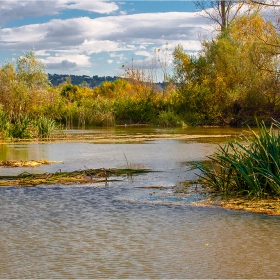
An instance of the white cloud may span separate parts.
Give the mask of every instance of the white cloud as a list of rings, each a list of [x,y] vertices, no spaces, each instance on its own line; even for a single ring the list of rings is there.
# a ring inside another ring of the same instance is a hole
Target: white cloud
[[[70,54],[66,52],[61,52],[59,53],[51,54],[47,57],[42,59],[43,63],[45,63],[46,64],[48,68],[52,68],[52,70],[55,65],[60,65],[64,67],[71,66],[72,68],[75,67],[87,67],[91,66],[91,63],[89,62],[90,58],[89,56],[77,54]]]
[[[108,14],[118,10],[119,9],[116,3],[112,2],[102,1],[92,1],[86,0],[88,1],[82,0],[77,0],[73,1],[66,0],[60,2],[64,3],[61,6],[61,8],[66,9],[64,8],[71,9],[83,10],[93,12]]]
[[[55,62],[51,63],[47,63],[47,65],[46,63],[47,69],[51,69],[68,70],[72,70],[77,67],[77,63],[76,62],[72,62],[65,59],[60,62],[55,63]]]
[[[3,24],[10,21],[18,19],[22,19],[26,17],[38,17],[46,15],[54,15],[59,13],[64,10],[80,10],[99,13],[107,14],[115,12],[119,9],[118,5],[114,2],[111,2],[103,0],[96,0],[92,1],[86,0],[51,0],[47,1],[29,0],[0,0],[0,23]]]
[[[152,56],[155,48],[159,48],[168,42],[168,47],[171,51],[179,42],[187,51],[197,52],[200,48],[200,42],[197,34],[202,34],[208,29],[209,23],[205,24],[205,20],[195,13],[183,12],[169,12],[167,13],[147,13],[141,14],[108,16],[97,18],[82,17],[78,18],[60,19],[53,19],[45,23],[24,25],[19,27],[7,28],[2,28],[1,33],[0,50],[27,51],[34,49],[39,57],[42,57],[43,62],[49,67],[53,69],[61,69],[69,67],[74,70],[84,67],[90,68],[93,64],[92,55],[96,54],[105,53],[112,58],[116,57],[118,59],[106,59],[109,64],[122,63],[127,59],[131,59],[134,55],[144,57],[139,61],[139,65],[144,63],[147,67],[151,67],[148,61]],[[67,0],[61,0],[54,4],[55,7],[68,5],[68,9],[76,8],[85,9],[87,1],[73,1],[69,4]],[[98,1],[98,5],[102,6],[105,2]],[[25,4],[32,1],[21,1]],[[154,62],[154,67],[158,67]],[[10,1],[14,3],[18,1]]]
[[[112,51],[112,47],[116,50],[125,48],[132,49],[136,49],[136,44],[141,44],[143,49],[143,43],[146,42],[161,44],[165,43],[166,41],[171,42],[188,41],[193,44],[193,42],[198,41],[197,35],[200,30],[201,34],[208,27],[200,22],[196,25],[194,16],[190,13],[186,13],[170,12],[172,13],[141,14],[118,16],[111,16],[92,19],[87,17],[67,19],[66,20],[54,19],[46,23],[40,24],[32,24],[19,27],[2,29],[0,49],[30,49],[32,45],[37,50],[66,48],[69,49],[77,48],[90,53],[105,51],[107,45],[108,51]],[[87,46],[93,49],[87,49],[86,46]],[[103,41],[103,46],[100,45]],[[97,49],[94,48],[97,44]]]
[[[144,57],[148,57],[148,58],[152,56],[151,52],[140,50],[133,53],[135,54],[135,55]]]

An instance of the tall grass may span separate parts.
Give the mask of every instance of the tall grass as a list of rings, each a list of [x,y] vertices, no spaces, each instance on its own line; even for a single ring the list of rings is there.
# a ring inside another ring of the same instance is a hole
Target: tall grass
[[[15,138],[22,138],[20,139],[26,138],[30,138],[31,136],[29,128],[31,123],[31,119],[26,115],[18,114],[20,115],[18,115],[14,117],[14,121],[13,123],[9,123],[8,126],[7,131],[8,137]]]
[[[56,128],[56,124],[55,121],[44,116],[40,116],[36,121],[35,123],[36,123],[38,134],[40,138],[49,138],[51,134],[54,130]]]
[[[202,163],[194,163],[194,166],[203,172],[200,176],[206,184],[221,192],[240,195],[246,195],[255,197],[280,196],[280,134],[279,136],[280,124],[278,121],[274,120],[268,130],[264,122],[258,123],[258,130],[256,132],[249,128],[250,136],[242,136],[240,141],[229,141],[224,147],[220,146],[218,151],[209,157],[212,166],[207,166]]]
[[[5,112],[1,110],[1,106],[0,109],[0,132],[2,132],[6,130],[8,125],[8,114]]]

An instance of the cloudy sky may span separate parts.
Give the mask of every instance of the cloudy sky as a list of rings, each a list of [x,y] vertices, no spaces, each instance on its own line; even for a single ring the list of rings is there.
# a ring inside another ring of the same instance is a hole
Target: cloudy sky
[[[209,23],[195,11],[195,7],[192,1],[119,1],[90,0],[49,0],[45,1],[39,0],[10,0],[0,1],[0,66],[27,51],[31,50],[46,64],[48,73],[85,75],[112,76],[121,74],[122,65],[128,67],[132,60],[138,67],[160,67],[155,58],[155,50],[169,50],[157,52],[158,56],[162,53],[161,61],[168,64],[170,59],[168,55],[177,44],[183,45],[186,51],[196,53],[200,48],[200,39],[209,34]]]

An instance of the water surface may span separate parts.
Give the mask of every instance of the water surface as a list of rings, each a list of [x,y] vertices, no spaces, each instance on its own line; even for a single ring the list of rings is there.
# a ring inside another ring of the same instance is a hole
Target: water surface
[[[217,140],[212,141],[159,140],[140,143],[118,144],[66,143],[25,144],[8,144],[0,146],[1,159],[38,159],[45,158],[52,161],[62,161],[62,163],[34,168],[0,168],[0,174],[6,174],[26,172],[52,172],[59,169],[66,171],[88,168],[137,166],[152,169],[156,172],[125,178],[109,183],[64,186],[60,185],[29,188],[0,188],[0,278],[192,278],[280,278],[279,262],[280,218],[272,216],[211,208],[200,208],[189,205],[189,196],[173,193],[172,188],[179,182],[195,177],[195,171],[187,171],[191,161],[204,159],[217,149]],[[164,189],[140,188],[145,186],[164,186]],[[199,194],[190,199],[199,199]]]

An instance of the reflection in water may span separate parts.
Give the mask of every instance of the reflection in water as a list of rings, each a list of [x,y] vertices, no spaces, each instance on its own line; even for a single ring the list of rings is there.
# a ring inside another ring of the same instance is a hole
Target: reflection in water
[[[171,140],[162,140],[140,144],[97,144],[79,143],[17,144],[0,145],[1,159],[38,159],[45,158],[52,161],[64,161],[61,164],[31,168],[0,168],[0,174],[17,174],[24,171],[33,172],[49,172],[59,170],[72,170],[88,168],[113,167],[123,167],[127,165],[126,158],[130,164],[152,169],[158,172],[141,175],[108,184],[71,186],[44,186],[33,188],[0,188],[0,278],[233,278],[280,278],[279,262],[280,218],[264,215],[210,208],[197,208],[189,205],[189,200],[194,200],[199,198],[173,193],[171,187],[180,182],[194,177],[194,171],[186,172],[186,166],[190,161],[203,159],[214,152],[217,144]],[[147,189],[140,186],[163,186],[168,187],[163,189]]]

